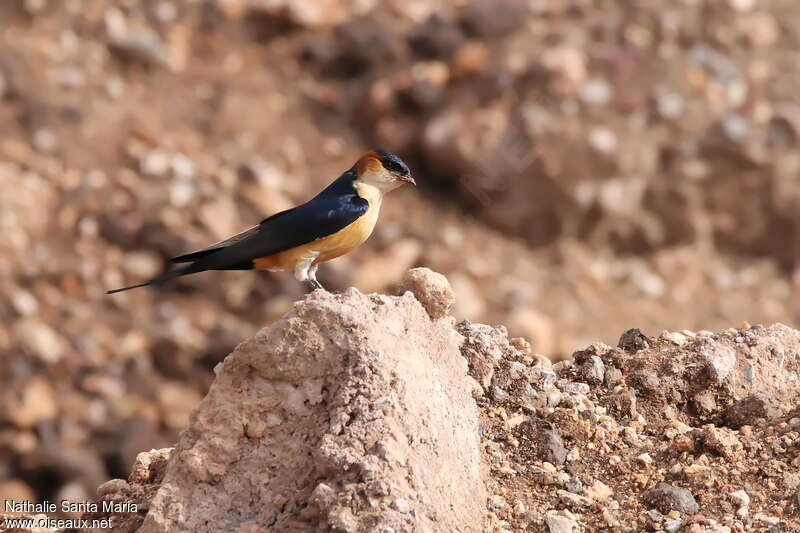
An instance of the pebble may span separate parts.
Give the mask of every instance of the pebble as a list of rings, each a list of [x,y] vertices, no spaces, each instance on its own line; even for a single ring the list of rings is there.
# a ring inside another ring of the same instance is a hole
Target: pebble
[[[699,507],[691,491],[664,483],[659,483],[656,488],[647,492],[642,495],[642,499],[647,503],[655,507],[663,513],[667,513],[674,509],[685,514],[693,514],[697,512]]]
[[[590,146],[599,152],[606,153],[610,153],[616,150],[618,142],[617,136],[615,132],[609,128],[603,127],[595,127],[590,130],[588,139]]]
[[[38,150],[42,152],[51,152],[57,147],[57,139],[53,131],[48,128],[43,127],[35,130],[32,141],[33,146]]]
[[[598,501],[606,500],[614,495],[614,490],[600,480],[596,480],[591,486],[584,489],[584,494],[593,500]]]
[[[549,514],[544,518],[550,533],[576,533],[581,530],[580,526],[574,521],[566,517],[553,514]]]
[[[11,295],[11,302],[16,312],[23,316],[29,316],[35,314],[39,308],[39,304],[35,297],[29,292],[23,289],[15,289]]]
[[[393,507],[399,512],[403,514],[408,514],[411,510],[409,503],[404,499],[397,498],[392,503]]]
[[[685,107],[685,98],[679,93],[672,92],[661,95],[656,100],[659,114],[665,118],[672,119],[676,118],[683,114]]]
[[[156,177],[165,177],[171,169],[171,161],[170,154],[165,150],[158,148],[156,148],[147,153],[139,162],[140,171],[144,174]]]
[[[596,78],[590,80],[581,87],[580,92],[581,99],[588,104],[598,106],[606,105],[611,99],[613,94],[613,90],[611,86],[606,80]]]
[[[67,340],[45,323],[39,320],[31,318],[27,318],[19,321],[14,325],[14,332],[22,347],[37,357],[45,363],[50,364],[55,363],[60,360],[69,348]]]
[[[568,505],[572,505],[579,508],[590,507],[594,502],[590,498],[576,494],[566,490],[560,489],[557,490],[557,494],[562,502]]]
[[[436,319],[446,316],[449,312],[455,300],[455,294],[446,277],[425,267],[409,269],[404,275],[397,292],[411,291],[426,310],[431,318]]]

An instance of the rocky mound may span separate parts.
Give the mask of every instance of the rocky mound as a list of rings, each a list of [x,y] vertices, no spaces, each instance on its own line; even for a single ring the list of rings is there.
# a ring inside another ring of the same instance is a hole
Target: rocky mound
[[[481,481],[477,406],[470,395],[473,388],[459,349],[460,339],[450,318],[432,319],[410,292],[400,297],[361,294],[353,288],[340,296],[316,290],[281,320],[240,345],[218,366],[216,382],[192,415],[189,427],[169,456],[140,531],[311,531],[319,528],[352,531],[481,531],[486,498]],[[439,291],[436,310],[447,311],[453,294]],[[135,520],[124,525],[129,531],[139,525]],[[131,490],[114,484],[112,489]]]
[[[447,315],[453,296],[446,279],[423,268],[407,274],[402,296],[364,295],[353,289],[339,295],[316,291],[278,322],[240,345],[217,369],[217,379],[174,448],[141,453],[128,481],[114,480],[100,487],[100,500],[138,503],[139,512],[114,514],[116,531],[342,531],[548,531],[557,533],[588,530],[724,532],[754,530],[785,531],[799,527],[800,485],[800,382],[800,332],[780,325],[734,329],[718,334],[686,331],[649,337],[634,329],[623,334],[617,347],[595,344],[553,367],[521,338],[508,339],[505,328],[455,321]]]

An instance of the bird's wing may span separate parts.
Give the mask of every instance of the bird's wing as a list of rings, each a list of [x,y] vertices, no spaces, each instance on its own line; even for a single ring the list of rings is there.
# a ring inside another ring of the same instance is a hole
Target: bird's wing
[[[169,259],[171,263],[181,263],[194,261],[222,249],[247,239],[257,234],[260,226],[255,226],[246,230],[227,239],[211,245],[203,249]]]
[[[332,234],[344,228],[366,213],[369,208],[369,203],[358,195],[353,184],[353,177],[345,173],[317,196],[303,205],[281,212],[263,220],[260,224],[226,240],[199,251],[174,258],[173,262],[183,262],[194,261],[197,268],[205,270],[222,269],[243,269],[252,268],[252,261],[257,258],[269,256],[301,245]]]

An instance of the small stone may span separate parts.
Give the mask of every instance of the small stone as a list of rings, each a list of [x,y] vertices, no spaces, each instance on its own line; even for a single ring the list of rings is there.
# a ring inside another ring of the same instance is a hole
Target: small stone
[[[724,417],[727,423],[732,427],[737,428],[746,425],[754,425],[760,420],[764,419],[769,420],[775,418],[779,414],[777,409],[773,406],[771,398],[766,394],[762,392],[756,392],[734,403],[725,410]]]
[[[51,129],[42,127],[35,130],[32,141],[33,146],[38,150],[44,152],[48,152],[52,151],[56,148],[57,142],[56,136]]]
[[[118,31],[110,31],[109,48],[122,58],[152,65],[163,67],[172,70],[176,68],[167,45],[158,33],[149,28],[140,28],[135,30],[118,33]]]
[[[757,4],[758,0],[728,0],[728,4],[737,11],[742,12],[747,12],[752,11]]]
[[[749,123],[746,118],[736,113],[728,113],[722,120],[721,125],[723,133],[730,139],[734,141],[742,140],[748,135],[750,128]]]
[[[12,395],[10,400],[6,400],[7,416],[13,424],[20,428],[32,428],[41,422],[53,419],[58,413],[58,408],[52,386],[45,378],[36,376],[31,378],[23,385],[21,390],[18,394]]]
[[[67,351],[69,347],[67,340],[49,326],[43,322],[32,318],[28,318],[19,321],[15,324],[13,330],[23,349],[34,355],[46,364],[54,363],[60,360]]]
[[[607,153],[613,152],[617,148],[618,140],[616,134],[612,129],[605,127],[595,127],[590,130],[588,141],[591,147],[598,151],[598,152]]]
[[[179,208],[189,206],[195,197],[195,187],[191,182],[183,181],[175,181],[170,187],[169,198],[172,205]]]
[[[546,401],[547,407],[554,408],[560,404],[562,400],[562,393],[556,389],[554,389],[547,394]]]
[[[328,509],[336,501],[336,494],[335,490],[325,483],[319,483],[312,492],[309,501],[309,503],[320,509]]]
[[[722,382],[734,368],[736,361],[736,355],[734,350],[730,346],[719,343],[705,345],[702,349],[702,354],[704,357],[710,374],[712,378],[717,384],[721,384]]]
[[[750,502],[750,496],[743,490],[740,490],[729,493],[728,495],[732,503],[737,507],[748,506]]]
[[[606,80],[597,78],[590,80],[581,87],[580,92],[581,99],[586,103],[590,105],[601,106],[607,104],[611,99],[613,94],[613,90],[611,86]]]
[[[780,519],[775,516],[771,516],[764,513],[756,513],[753,517],[754,521],[762,522],[769,525],[776,525],[780,523]]]
[[[550,533],[576,533],[581,530],[579,525],[574,521],[566,517],[552,514],[546,516],[545,521],[548,527]]]
[[[358,530],[358,522],[349,509],[343,508],[336,508],[328,513],[328,524],[333,529],[347,532],[356,531]]]
[[[692,403],[699,414],[707,416],[713,414],[717,408],[715,393],[710,390],[702,390],[695,395],[692,399]]]
[[[455,299],[455,295],[446,277],[427,268],[414,268],[406,272],[399,287],[400,293],[411,291],[433,319],[441,318],[448,314]]]
[[[140,171],[144,174],[157,177],[162,177],[166,176],[170,169],[171,165],[170,157],[168,152],[162,149],[157,148],[147,153],[139,162]]]
[[[665,118],[671,119],[676,118],[682,114],[685,108],[685,98],[679,93],[673,93],[665,93],[656,99],[656,104],[659,114]]]
[[[679,531],[683,525],[681,520],[677,519],[673,520],[667,520],[663,522],[662,526],[664,530],[670,533],[675,533]]]
[[[409,503],[404,499],[397,498],[392,502],[392,506],[399,512],[403,514],[408,514],[411,510]]]
[[[11,295],[11,303],[17,313],[23,316],[28,316],[36,313],[39,308],[39,304],[35,297],[28,291],[21,289],[16,289]]]
[[[583,494],[584,490],[582,483],[579,478],[573,476],[566,482],[564,486],[566,490],[575,494]]]
[[[618,343],[618,347],[629,352],[635,352],[649,347],[648,338],[637,328],[627,330],[621,336]]]
[[[673,343],[679,346],[684,346],[689,340],[686,336],[681,333],[677,332],[669,332],[665,331],[661,334],[661,338],[668,341]]]
[[[143,251],[134,251],[126,253],[123,263],[123,267],[126,272],[138,278],[153,278],[161,272],[162,264],[161,258],[154,252],[142,250]]]
[[[578,495],[566,490],[560,489],[556,491],[560,501],[568,505],[579,508],[590,507],[594,503],[591,499],[584,496]]]
[[[584,489],[584,494],[593,500],[598,501],[602,501],[612,497],[614,493],[613,489],[601,481],[597,480],[589,487]]]
[[[194,177],[196,172],[194,162],[183,153],[178,152],[172,155],[171,166],[172,170],[175,176],[186,179],[190,179]]]
[[[601,358],[597,356],[592,356],[581,364],[580,371],[579,369],[580,376],[585,382],[591,385],[594,385],[602,383],[605,375],[605,367]]]
[[[719,428],[711,424],[703,426],[702,431],[700,436],[706,449],[724,457],[733,464],[743,452],[743,446],[734,433],[726,428]]]
[[[127,481],[123,479],[112,479],[98,486],[96,493],[99,498],[120,493],[122,491],[126,491],[130,489],[130,487]]]
[[[604,373],[604,381],[607,388],[612,389],[621,382],[622,378],[622,371],[615,367],[607,367]]]
[[[676,450],[680,452],[686,452],[693,453],[695,450],[695,441],[690,436],[684,435],[678,435],[673,442],[672,447]]]
[[[648,504],[653,506],[663,513],[667,513],[674,509],[684,514],[694,514],[700,509],[692,493],[688,490],[670,485],[665,483],[659,483],[656,488],[647,492],[642,495],[642,499]]]
[[[564,445],[558,430],[552,423],[542,419],[536,419],[520,423],[519,430],[523,440],[527,440],[534,449],[539,459],[556,465],[561,465],[565,463],[567,455],[567,451]]]

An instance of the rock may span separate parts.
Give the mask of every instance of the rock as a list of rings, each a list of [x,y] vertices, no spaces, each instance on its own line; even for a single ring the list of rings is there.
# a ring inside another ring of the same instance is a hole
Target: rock
[[[550,533],[575,533],[581,530],[580,526],[575,521],[563,516],[552,514],[546,515],[545,521],[548,527]]]
[[[156,253],[148,251],[133,251],[125,254],[124,260],[122,264],[125,271],[137,278],[146,279],[154,278],[161,273],[162,267],[162,261]]]
[[[704,345],[701,352],[705,358],[710,375],[716,383],[721,383],[734,368],[736,361],[736,355],[734,350],[726,344],[718,343],[708,345]]]
[[[120,479],[113,479],[104,483],[98,487],[96,492],[97,496],[101,498],[105,496],[112,495],[129,490],[130,486],[126,480]]]
[[[603,501],[613,496],[614,490],[600,480],[596,480],[591,486],[584,489],[584,494],[589,498],[596,501]]]
[[[513,31],[523,23],[523,7],[521,3],[507,0],[492,1],[488,0],[472,0],[461,10],[461,22],[467,33],[472,36],[484,39],[508,34]]]
[[[301,511],[313,500],[314,512],[328,527],[361,530],[368,522],[373,530],[465,530],[482,521],[486,500],[480,475],[477,411],[456,336],[447,321],[432,321],[421,304],[409,294],[400,297],[368,296],[351,289],[340,296],[316,290],[277,323],[241,344],[225,359],[207,396],[194,411],[189,425],[169,457],[164,477],[151,501],[141,532],[235,530],[247,522],[272,524],[275,529],[308,529],[320,521]],[[249,426],[272,415],[283,421],[266,431],[249,431]],[[241,514],[241,501],[247,501],[252,512]],[[337,505],[346,499],[346,509]]]
[[[18,386],[20,390],[6,389],[0,397],[4,406],[5,416],[15,425],[20,428],[31,428],[44,421],[53,419],[58,414],[58,410],[52,386],[48,380],[41,376],[35,376]]]
[[[129,482],[143,484],[151,482],[155,480],[160,480],[164,473],[168,461],[174,448],[164,448],[162,449],[153,449],[148,452],[142,452],[137,455],[129,477]]]
[[[729,493],[729,498],[734,505],[738,507],[747,507],[750,503],[750,498],[748,494],[743,490],[740,490]]]
[[[591,385],[596,385],[604,382],[605,370],[605,366],[601,358],[597,356],[591,356],[581,364],[579,371],[579,378]]]
[[[447,279],[443,275],[424,267],[408,270],[398,288],[400,292],[411,291],[433,320],[447,315],[455,300],[455,295]]]
[[[634,352],[649,347],[648,338],[637,328],[626,330],[621,336],[618,343],[618,347],[629,352]]]
[[[730,430],[726,428],[718,428],[710,424],[703,426],[700,436],[705,448],[715,453],[724,457],[733,464],[744,451],[743,446],[734,433]]]
[[[410,44],[415,53],[426,58],[450,57],[465,40],[463,33],[457,24],[438,15],[434,15],[423,24],[414,28],[409,37]]]
[[[46,324],[39,320],[33,318],[29,318],[18,321],[14,326],[14,331],[22,346],[26,350],[37,357],[43,362],[48,364],[57,362],[61,359],[68,349],[68,343],[60,334]]]
[[[171,56],[169,48],[162,38],[153,30],[149,28],[127,30],[123,33],[113,32],[110,37],[109,48],[119,56],[124,59],[161,67],[171,70],[175,70],[177,66]]]
[[[621,382],[622,378],[622,371],[615,367],[605,368],[604,377],[604,381],[607,388],[612,389]]]
[[[11,296],[11,302],[14,308],[14,310],[22,316],[29,316],[35,314],[39,308],[39,304],[35,297],[29,292],[22,289],[18,289],[13,292]]]
[[[531,447],[536,457],[542,461],[546,461],[554,465],[563,465],[567,457],[567,451],[564,445],[558,430],[553,424],[545,420],[537,419],[536,420],[523,422],[519,427],[519,431],[521,443],[520,446],[527,446]]]
[[[642,495],[642,500],[646,503],[654,507],[663,513],[666,514],[673,510],[677,511],[684,514],[694,514],[700,509],[691,491],[664,483],[659,483],[656,488],[647,492]]]
[[[779,412],[772,404],[772,399],[765,392],[757,392],[735,402],[725,410],[724,417],[728,425],[734,428],[738,428],[745,425],[754,425],[761,420],[768,420],[773,419],[778,416]]]

